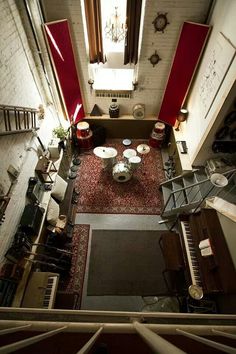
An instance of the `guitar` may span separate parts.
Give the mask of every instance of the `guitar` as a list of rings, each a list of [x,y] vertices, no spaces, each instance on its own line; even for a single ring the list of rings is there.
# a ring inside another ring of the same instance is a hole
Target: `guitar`
[[[11,197],[11,191],[15,182],[12,182],[8,191],[6,195],[0,195],[0,225],[4,222],[5,218],[5,213],[6,209]]]

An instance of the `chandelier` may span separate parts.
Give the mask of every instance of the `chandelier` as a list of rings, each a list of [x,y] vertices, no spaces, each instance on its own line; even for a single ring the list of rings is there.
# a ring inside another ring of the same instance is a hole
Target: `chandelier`
[[[106,20],[106,25],[104,29],[106,38],[110,39],[111,41],[116,43],[121,41],[125,39],[127,31],[127,25],[123,23],[122,24],[120,20],[120,16],[118,13],[118,7],[115,7],[115,12],[107,22]]]

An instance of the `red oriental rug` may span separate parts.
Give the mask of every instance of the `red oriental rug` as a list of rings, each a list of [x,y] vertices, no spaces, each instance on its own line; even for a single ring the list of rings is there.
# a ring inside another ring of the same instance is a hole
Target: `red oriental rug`
[[[71,264],[70,275],[63,282],[59,282],[59,289],[57,290],[63,291],[67,293],[78,295],[79,299],[79,303],[81,302],[83,286],[84,278],[86,263],[89,237],[90,225],[80,224],[82,225],[75,225],[73,230],[72,247],[72,259]]]
[[[93,152],[87,155],[81,156],[81,163],[75,183],[75,191],[79,193],[78,201],[76,211],[78,213],[96,213],[119,214],[149,214],[156,215],[160,214],[163,205],[161,192],[159,190],[159,184],[165,180],[161,153],[158,149],[151,148],[150,152],[142,156],[142,161],[140,166],[134,173],[132,177],[129,181],[122,183],[113,180],[112,171],[104,171],[102,160],[94,155]],[[122,156],[123,152],[126,148],[119,139],[108,140],[104,146],[114,147],[118,152],[117,161],[122,160]],[[127,148],[135,149],[140,143],[148,143],[143,140],[133,140],[132,145]]]

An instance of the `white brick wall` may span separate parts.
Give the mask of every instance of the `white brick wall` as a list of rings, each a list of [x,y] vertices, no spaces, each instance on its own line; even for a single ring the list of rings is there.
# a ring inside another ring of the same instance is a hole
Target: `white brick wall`
[[[0,104],[16,105],[37,108],[42,101],[42,96],[39,90],[39,82],[35,64],[32,58],[22,23],[14,1],[1,0],[0,5],[0,25],[1,23],[0,38]],[[36,152],[39,145],[37,139],[33,137],[31,133],[6,136],[0,136],[0,188],[6,193],[11,183],[11,179],[7,171],[9,163],[20,170],[20,175],[14,187],[12,196],[6,211],[6,218],[4,222],[0,227],[0,263],[3,259],[3,256],[10,244],[18,224],[26,201],[25,196],[28,183],[28,178],[34,174],[34,170],[38,157]],[[58,124],[48,108],[45,119],[41,123],[39,134],[46,146],[51,134],[52,124]],[[30,151],[26,151],[26,146],[31,146],[35,148]],[[0,117],[0,127],[2,127],[2,117]]]

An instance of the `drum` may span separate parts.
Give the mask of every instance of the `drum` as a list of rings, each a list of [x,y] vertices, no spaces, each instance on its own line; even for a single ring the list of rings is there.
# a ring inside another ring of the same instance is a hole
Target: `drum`
[[[126,182],[130,180],[132,176],[131,170],[128,164],[127,164],[123,162],[118,162],[113,168],[113,177],[115,181],[123,183],[124,182]]]
[[[165,128],[165,124],[161,122],[157,122],[154,126],[154,132],[158,134],[163,134]]]
[[[152,131],[149,141],[149,145],[155,148],[160,148],[162,145],[164,139],[165,133],[165,124],[161,122],[157,122],[154,126],[154,128]]]
[[[127,161],[128,162],[130,161],[128,160],[132,157],[137,155],[137,154],[136,150],[132,149],[125,149],[123,152],[123,156]]]
[[[77,137],[78,143],[78,147],[82,149],[88,150],[93,148],[93,135],[92,131],[90,131],[88,136],[84,137]]]
[[[90,133],[90,131],[89,124],[86,122],[79,122],[77,125],[77,135],[78,139],[80,137],[88,137]]]
[[[134,156],[129,159],[129,163],[131,171],[134,171],[140,166],[141,162],[141,158],[138,156]]]

